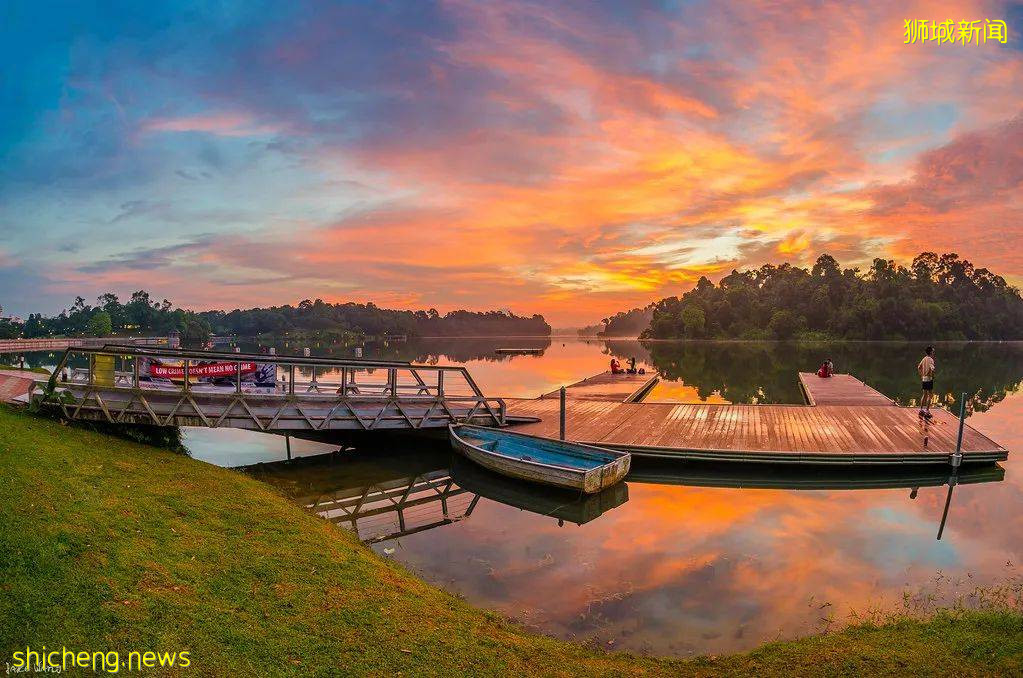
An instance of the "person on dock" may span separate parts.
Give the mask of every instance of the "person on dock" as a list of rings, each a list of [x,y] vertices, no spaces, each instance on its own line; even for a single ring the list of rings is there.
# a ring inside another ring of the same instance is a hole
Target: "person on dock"
[[[830,359],[826,359],[822,364],[817,373],[817,376],[823,378],[830,378],[833,374],[833,368]]]
[[[934,351],[933,346],[927,346],[925,350],[925,355],[918,364],[917,368],[922,384],[921,407],[920,406],[919,416],[926,419],[931,419],[930,407],[933,400],[933,381],[935,369],[935,362],[933,357]]]
[[[620,363],[617,358],[613,357],[610,362],[610,370],[612,374],[619,374],[624,373]]]
[[[629,366],[627,370],[628,374],[637,374],[636,363],[637,362],[635,357],[631,357],[628,361]]]

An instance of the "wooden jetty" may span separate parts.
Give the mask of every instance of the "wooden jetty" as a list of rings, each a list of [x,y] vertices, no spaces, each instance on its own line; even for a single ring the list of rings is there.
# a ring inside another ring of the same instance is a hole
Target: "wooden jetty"
[[[634,402],[640,401],[658,381],[658,377],[653,375],[620,373],[616,374],[606,371],[570,385],[566,387],[566,399],[577,400]],[[541,395],[542,399],[558,399],[560,395],[560,389]]]
[[[760,405],[648,403],[596,397],[597,387],[606,377],[601,375],[578,383],[591,397],[571,398],[566,390],[566,440],[627,451],[640,457],[712,461],[795,464],[885,465],[898,464],[948,464],[957,447],[958,419],[945,410],[934,410],[932,421],[921,420],[914,408],[897,407],[892,401],[849,375],[820,387],[809,379],[808,397],[814,405]],[[507,400],[508,416],[539,418],[538,422],[525,424],[515,429],[537,436],[558,437],[560,404],[552,393],[535,400]],[[963,463],[989,463],[1007,459],[1007,450],[966,424],[962,441]]]
[[[446,429],[449,424],[466,423],[487,426],[517,425],[520,432],[552,438],[559,437],[560,399],[556,391],[532,400],[494,398],[484,395],[464,366],[417,365],[395,361],[348,360],[192,351],[132,346],[67,349],[47,390],[32,381],[27,397],[60,411],[65,417],[115,423],[245,428],[263,431],[314,432]],[[641,457],[787,464],[836,465],[948,464],[957,448],[958,419],[946,411],[935,409],[929,422],[918,417],[915,408],[903,408],[848,374],[824,380],[812,375],[799,376],[811,406],[660,403],[641,402],[657,377],[604,372],[566,388],[566,440],[625,451]],[[989,463],[1007,459],[1007,450],[966,424],[961,447],[963,463]],[[175,360],[185,378],[156,387],[140,377],[140,366],[155,358]],[[270,388],[251,389],[243,385],[242,372],[255,364],[271,368]],[[207,374],[212,364],[233,366],[227,375],[199,383],[195,377]]]
[[[823,378],[814,373],[799,372],[798,376],[801,387],[808,404],[812,406],[823,405],[895,405],[894,401],[851,375],[847,374],[835,374],[831,377]]]

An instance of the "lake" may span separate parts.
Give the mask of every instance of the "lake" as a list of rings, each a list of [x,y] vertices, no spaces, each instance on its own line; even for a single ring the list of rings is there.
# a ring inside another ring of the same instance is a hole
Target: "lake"
[[[969,594],[1021,596],[1018,567],[1023,549],[1023,461],[1016,457],[1021,441],[1023,345],[1012,343],[937,344],[937,394],[949,409],[966,392],[970,424],[1011,451],[1005,465],[964,473],[954,486],[941,539],[937,538],[950,488],[945,470],[876,473],[767,471],[748,467],[643,463],[638,460],[624,486],[587,500],[525,486],[490,475],[454,456],[444,442],[394,438],[359,447],[290,439],[293,464],[276,463],[286,456],[285,438],[242,431],[187,429],[184,440],[194,458],[226,466],[261,465],[248,471],[359,534],[381,555],[401,561],[426,580],[541,631],[610,648],[678,655],[746,650],[766,641],[834,629],[851,621],[905,609],[922,611],[963,598],[968,605],[979,602]],[[824,358],[907,406],[919,396],[915,368],[923,346],[903,343],[800,344],[724,342],[650,343],[553,337],[538,339],[426,339],[365,346],[365,356],[467,366],[487,395],[532,397],[607,369],[610,357],[631,358],[663,378],[645,400],[678,402],[802,403],[796,371],[814,371]],[[282,340],[275,344],[281,353],[309,346],[315,356],[353,356],[352,346]],[[504,346],[542,348],[543,355],[498,356],[493,349]],[[57,354],[29,354],[28,365],[53,365]]]

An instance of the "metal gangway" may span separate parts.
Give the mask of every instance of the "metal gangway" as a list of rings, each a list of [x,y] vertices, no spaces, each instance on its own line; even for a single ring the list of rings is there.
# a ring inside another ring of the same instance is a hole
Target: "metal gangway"
[[[464,366],[418,365],[407,362],[207,351],[108,344],[101,348],[74,347],[67,349],[44,389],[38,383],[29,396],[42,407],[59,408],[67,419],[164,426],[230,427],[263,431],[359,431],[442,428],[457,422],[501,427],[507,423],[505,400],[485,396]],[[179,378],[154,378],[154,363],[166,372],[171,365]],[[260,382],[250,380],[254,371],[262,375]]]

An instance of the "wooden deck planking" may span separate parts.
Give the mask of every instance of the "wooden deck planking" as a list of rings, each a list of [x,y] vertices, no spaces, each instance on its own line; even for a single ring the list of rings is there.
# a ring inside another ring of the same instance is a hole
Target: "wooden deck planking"
[[[642,374],[614,374],[607,371],[602,373],[589,377],[566,387],[566,399],[578,400],[615,401],[621,402],[636,396],[644,396],[658,379],[656,375]],[[541,399],[559,399],[560,389],[542,395]]]
[[[958,422],[950,413],[936,409],[932,422],[922,423],[914,409],[885,405],[819,405],[815,407],[784,405],[740,405],[567,401],[567,437],[571,440],[625,449],[640,454],[698,459],[700,451],[738,460],[839,461],[850,463],[935,461],[955,451]],[[514,427],[521,432],[557,438],[559,422],[557,399],[508,400],[508,415],[540,417],[543,421]],[[1006,450],[967,424],[964,432],[963,451],[966,459],[1000,460],[1006,458]]]
[[[46,378],[45,375],[28,371],[5,370],[0,372],[0,402],[12,402],[17,398],[28,393],[35,379],[42,378]]]
[[[813,373],[799,372],[798,377],[809,404],[813,406],[822,405],[895,405],[891,399],[849,374],[836,374],[828,378],[822,378]]]

